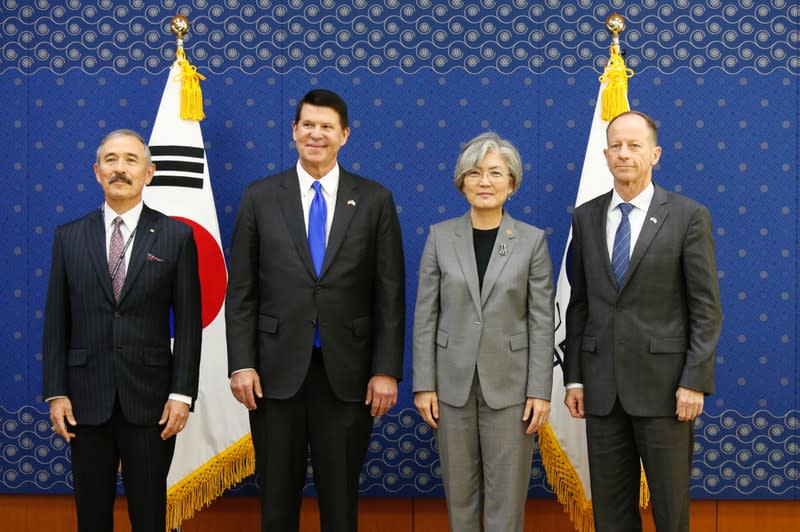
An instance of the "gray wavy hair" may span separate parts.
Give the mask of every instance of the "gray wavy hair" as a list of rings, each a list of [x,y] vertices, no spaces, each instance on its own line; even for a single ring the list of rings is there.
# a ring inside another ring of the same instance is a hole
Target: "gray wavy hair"
[[[482,161],[488,152],[497,152],[503,157],[509,169],[510,177],[512,181],[512,194],[518,190],[522,181],[522,164],[520,155],[517,149],[510,141],[503,139],[493,132],[486,132],[468,141],[462,148],[455,167],[453,181],[456,188],[461,192],[465,175]]]

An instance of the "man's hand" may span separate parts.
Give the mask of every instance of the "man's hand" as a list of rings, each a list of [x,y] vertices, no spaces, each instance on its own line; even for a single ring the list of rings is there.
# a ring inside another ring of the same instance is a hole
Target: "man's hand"
[[[189,417],[190,405],[170,398],[166,403],[163,410],[162,415],[158,423],[160,425],[165,425],[164,429],[161,434],[162,440],[166,440],[184,429]]]
[[[703,392],[683,387],[678,387],[676,394],[676,416],[679,421],[692,421],[702,413],[704,402],[704,394]]]
[[[537,398],[527,398],[523,415],[522,421],[528,421],[530,418],[530,422],[525,432],[530,435],[542,428],[547,421],[551,407],[550,401]]]
[[[68,424],[73,427],[78,425],[73,415],[71,403],[69,397],[60,397],[49,401],[51,428],[54,432],[58,434],[68,442],[75,437],[74,433],[68,432],[65,422],[65,418]]]
[[[583,388],[571,388],[566,390],[564,402],[573,418],[585,418],[584,401],[584,392]]]
[[[231,376],[230,383],[231,391],[235,398],[249,410],[255,410],[256,406],[255,397],[263,398],[263,395],[259,377],[256,371],[251,369],[246,369],[235,373]]]
[[[421,391],[414,394],[414,402],[415,406],[425,422],[435,429],[438,429],[439,408],[438,399],[438,394],[434,391]]]
[[[371,413],[372,417],[381,416],[394,406],[397,400],[397,378],[384,375],[375,375],[370,380],[368,384],[366,399],[364,404],[371,405]]]

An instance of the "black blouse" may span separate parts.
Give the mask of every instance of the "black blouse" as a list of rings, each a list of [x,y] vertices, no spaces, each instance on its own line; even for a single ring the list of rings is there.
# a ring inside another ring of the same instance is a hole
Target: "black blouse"
[[[487,268],[498,232],[499,228],[485,230],[473,228],[473,237],[474,249],[480,289],[482,290],[483,279]]]

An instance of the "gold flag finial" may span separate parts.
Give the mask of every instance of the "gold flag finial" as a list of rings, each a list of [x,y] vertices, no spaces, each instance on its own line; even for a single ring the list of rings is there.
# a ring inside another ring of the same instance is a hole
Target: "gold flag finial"
[[[183,48],[183,38],[185,34],[189,32],[189,21],[187,17],[183,15],[178,14],[173,17],[171,21],[170,29],[177,37],[179,47]]]
[[[606,26],[612,35],[612,43],[610,47],[610,56],[603,73],[599,78],[601,83],[607,83],[602,92],[602,117],[603,121],[609,121],[620,114],[629,110],[627,99],[628,78],[632,77],[634,73],[631,69],[627,68],[621,53],[619,41],[619,34],[625,30],[626,26],[624,18],[619,13],[612,13],[606,20]]]
[[[189,32],[190,25],[187,16],[179,14],[171,18],[170,30],[177,36],[177,44],[176,59],[181,70],[180,76],[181,88],[181,101],[180,118],[199,121],[204,118],[202,93],[199,82],[206,77],[198,73],[196,67],[192,65],[186,56],[183,47],[184,35]]]

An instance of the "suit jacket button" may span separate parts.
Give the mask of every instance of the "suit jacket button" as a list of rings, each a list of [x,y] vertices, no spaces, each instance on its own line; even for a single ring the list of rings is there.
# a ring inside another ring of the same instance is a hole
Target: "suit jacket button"
[[[117,311],[114,312],[114,317],[117,318],[121,317],[121,313]]]
[[[623,305],[617,305],[616,308],[617,311],[620,312],[623,310]]]

